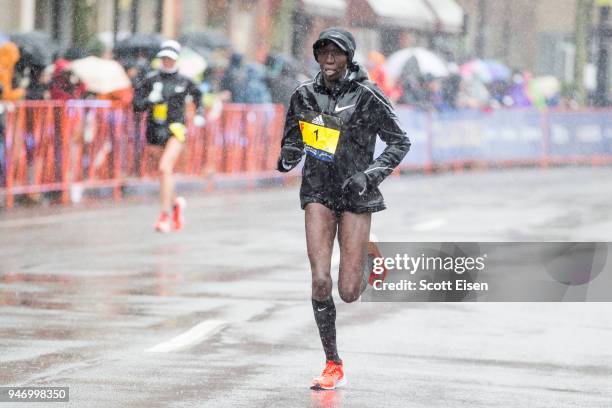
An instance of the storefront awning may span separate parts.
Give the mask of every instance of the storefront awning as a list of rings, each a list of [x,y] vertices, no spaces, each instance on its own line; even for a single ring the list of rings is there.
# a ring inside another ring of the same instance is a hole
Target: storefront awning
[[[345,16],[347,6],[346,4],[346,0],[302,0],[303,10],[308,14],[326,17],[339,17],[341,18]]]
[[[426,4],[424,0],[368,0],[369,5],[378,17],[379,23],[386,25],[391,25],[409,29],[422,30],[433,30],[436,26],[437,20],[430,7]]]
[[[464,10],[457,4],[456,0],[426,0],[432,8],[437,20],[439,30],[448,33],[459,33],[463,30],[464,18]]]

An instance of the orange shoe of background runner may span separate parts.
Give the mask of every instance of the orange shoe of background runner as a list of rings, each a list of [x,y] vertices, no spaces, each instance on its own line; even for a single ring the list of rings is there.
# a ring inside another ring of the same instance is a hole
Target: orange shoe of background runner
[[[343,364],[328,360],[326,363],[326,365],[321,375],[313,379],[311,388],[314,389],[333,390],[340,387],[345,386],[347,382],[344,373],[343,368]]]
[[[171,228],[170,221],[170,219],[166,213],[162,212],[161,212],[156,223],[155,224],[155,229],[157,232],[166,233],[170,232]]]
[[[181,197],[177,197],[174,202],[172,218],[172,228],[176,231],[181,230],[184,226],[184,210],[186,207],[186,202],[185,198]]]

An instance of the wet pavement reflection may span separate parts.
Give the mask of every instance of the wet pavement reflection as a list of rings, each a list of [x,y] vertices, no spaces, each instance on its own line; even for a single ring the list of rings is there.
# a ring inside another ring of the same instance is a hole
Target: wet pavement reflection
[[[142,407],[193,406],[232,407],[457,407],[524,406],[536,407],[607,406],[612,397],[609,379],[612,374],[612,304],[521,304],[337,303],[339,352],[345,363],[349,385],[338,391],[310,391],[310,379],[321,371],[324,361],[309,300],[310,278],[296,188],[284,190],[190,198],[187,227],[180,234],[153,234],[150,223],[156,216],[155,203],[125,203],[80,210],[68,209],[37,216],[24,212],[0,214],[0,385],[45,385],[70,386],[71,406],[104,407],[109,406]],[[610,240],[612,224],[607,191],[612,191],[611,170],[561,170],[547,173],[524,171],[499,175],[471,173],[460,176],[392,179],[383,188],[390,209],[376,217],[372,226],[381,240],[446,241],[541,239]],[[539,192],[527,203],[515,200],[517,190],[530,181]],[[569,212],[580,212],[581,225],[558,224]],[[434,230],[413,229],[432,219],[446,219]],[[455,199],[447,203],[434,192],[443,190]],[[582,203],[570,200],[574,193],[586,198]],[[150,352],[162,343],[166,352]]]

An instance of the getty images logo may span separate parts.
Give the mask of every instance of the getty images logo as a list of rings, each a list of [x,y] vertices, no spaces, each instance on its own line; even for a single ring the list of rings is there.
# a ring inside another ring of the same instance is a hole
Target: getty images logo
[[[381,274],[386,270],[394,270],[407,272],[411,275],[421,272],[435,272],[440,271],[449,272],[453,272],[459,275],[469,272],[476,272],[483,271],[486,266],[485,262],[487,257],[486,253],[478,257],[461,254],[463,256],[453,255],[439,251],[439,252],[427,254],[424,252],[417,256],[413,256],[407,253],[401,254],[396,254],[392,257],[382,257],[374,258],[373,263],[373,272],[377,274]]]

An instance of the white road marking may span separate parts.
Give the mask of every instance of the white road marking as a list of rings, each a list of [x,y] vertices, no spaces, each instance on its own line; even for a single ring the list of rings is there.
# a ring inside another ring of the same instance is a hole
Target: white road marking
[[[437,229],[441,227],[446,224],[446,220],[441,218],[437,218],[439,219],[435,219],[428,221],[420,223],[414,225],[412,229],[415,231],[429,231]]]
[[[146,352],[171,352],[181,350],[192,346],[219,332],[221,330],[227,325],[227,321],[217,320],[208,320],[210,321],[205,321],[195,326],[186,332],[179,335],[169,340],[156,345],[146,350]]]

